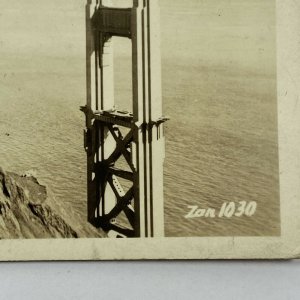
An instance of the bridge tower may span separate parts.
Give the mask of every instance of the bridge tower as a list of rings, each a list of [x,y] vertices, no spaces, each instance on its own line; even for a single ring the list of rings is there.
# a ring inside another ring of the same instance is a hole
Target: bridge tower
[[[117,237],[160,237],[164,235],[163,184],[164,140],[163,124],[167,119],[162,114],[159,11],[158,0],[133,0],[133,6],[128,8],[120,8],[112,7],[110,0],[88,0],[86,7],[86,55],[87,101],[86,106],[81,108],[86,116],[85,140],[84,144],[87,155],[87,175],[88,221],[95,226],[101,228]],[[113,36],[123,37],[131,39],[132,49],[132,113],[116,109],[114,98]]]

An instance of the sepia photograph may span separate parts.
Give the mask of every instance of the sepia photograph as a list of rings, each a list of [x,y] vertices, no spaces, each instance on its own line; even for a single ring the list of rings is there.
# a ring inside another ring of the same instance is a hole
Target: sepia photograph
[[[117,238],[141,239],[145,241],[159,239],[179,241],[183,238],[199,239],[212,238],[280,238],[282,234],[282,206],[280,192],[278,80],[278,25],[275,0],[186,0],[122,0],[44,1],[30,0],[20,3],[0,0],[0,226],[0,241],[49,240],[109,240],[110,245]]]

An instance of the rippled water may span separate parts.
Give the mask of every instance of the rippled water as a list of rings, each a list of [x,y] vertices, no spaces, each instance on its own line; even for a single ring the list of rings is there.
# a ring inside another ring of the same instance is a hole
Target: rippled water
[[[166,236],[276,235],[280,232],[279,218],[276,88],[275,41],[275,1],[209,0],[198,1],[161,0],[162,12],[162,53],[164,112],[172,118],[166,125],[165,194],[165,218]],[[21,173],[29,169],[36,170],[41,181],[47,184],[55,196],[55,204],[75,227],[84,230],[86,221],[85,156],[82,133],[84,126],[84,117],[78,108],[85,103],[85,75],[84,2],[64,1],[42,1],[28,0],[21,11],[19,4],[0,0],[0,166]],[[255,216],[226,219],[185,219],[190,204],[205,208],[219,208],[224,201],[257,201],[258,207]],[[117,98],[121,101],[130,96],[129,77],[124,76],[129,69],[128,41],[116,40],[116,79],[118,83]]]

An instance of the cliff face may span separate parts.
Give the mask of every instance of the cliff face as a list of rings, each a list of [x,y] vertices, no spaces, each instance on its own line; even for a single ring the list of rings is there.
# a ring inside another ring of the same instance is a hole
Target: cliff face
[[[25,238],[78,238],[78,233],[69,225],[46,204],[47,195],[47,191],[45,186],[39,184],[38,180],[34,177],[29,175],[20,176],[14,173],[8,172],[4,172],[0,167],[0,239]]]

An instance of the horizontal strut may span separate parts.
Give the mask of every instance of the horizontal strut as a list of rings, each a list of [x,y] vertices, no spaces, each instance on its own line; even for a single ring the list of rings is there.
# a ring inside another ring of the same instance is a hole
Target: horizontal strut
[[[131,38],[131,8],[111,8],[100,6],[93,15],[92,20],[92,24],[94,29],[100,32],[107,34],[111,36],[115,36],[126,37]]]
[[[132,113],[125,111],[118,110],[114,109],[108,110],[103,110],[89,111],[87,107],[85,106],[81,106],[80,109],[87,115],[88,115],[93,119],[103,122],[103,123],[117,125],[128,128],[150,128],[154,126],[158,126],[163,123],[164,123],[170,119],[170,118],[166,116],[162,116],[159,118],[155,120],[153,120],[147,123],[148,122],[134,122]]]

